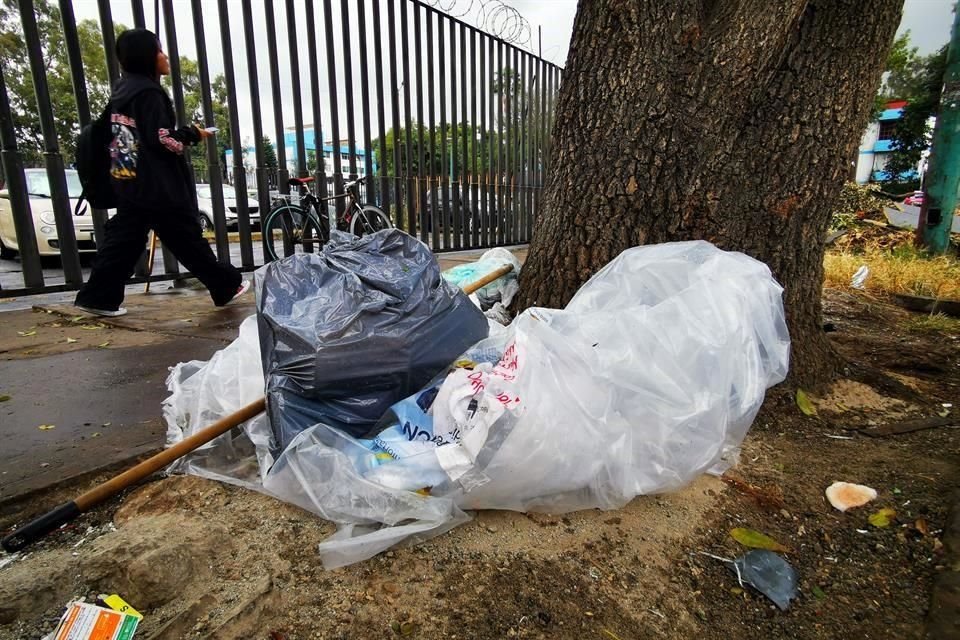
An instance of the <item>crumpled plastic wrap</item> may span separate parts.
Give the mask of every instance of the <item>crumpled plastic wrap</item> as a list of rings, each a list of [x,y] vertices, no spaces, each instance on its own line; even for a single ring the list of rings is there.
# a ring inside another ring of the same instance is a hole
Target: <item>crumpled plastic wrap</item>
[[[402,541],[426,539],[462,522],[468,509],[507,509],[556,513],[586,508],[619,508],[637,495],[675,490],[705,472],[721,472],[735,463],[738,449],[763,400],[766,388],[784,379],[788,365],[789,342],[779,287],[765,265],[744,255],[722,251],[705,242],[686,242],[633,248],[620,255],[583,286],[564,310],[530,309],[466,351],[439,386],[428,409],[432,423],[422,447],[384,458],[375,441],[359,440],[321,423],[298,434],[259,482],[247,484],[339,523],[339,532],[319,545],[322,563],[330,569],[366,559]],[[236,466],[240,448],[215,443],[211,450],[188,458],[180,468],[213,478]],[[181,390],[190,386],[185,365],[178,365],[170,379]],[[216,371],[193,370],[222,393]],[[247,429],[252,443],[268,429],[263,421]],[[190,403],[182,398],[171,401],[168,419]],[[382,433],[415,433],[397,422]]]
[[[296,434],[320,422],[358,437],[366,435],[390,406],[423,386],[474,342],[487,336],[487,321],[462,291],[442,278],[435,258],[427,246],[401,231],[392,228],[360,238],[338,233],[319,253],[297,254],[267,265],[256,272],[257,308],[267,394],[267,410],[278,451],[283,451]]]
[[[519,290],[518,279],[521,268],[519,260],[509,250],[498,247],[487,251],[475,262],[457,265],[443,272],[443,277],[449,282],[461,288],[489,274],[506,265],[510,265],[514,267],[512,271],[481,288],[475,294],[482,310],[486,312],[499,303],[502,309],[508,308],[514,296]]]

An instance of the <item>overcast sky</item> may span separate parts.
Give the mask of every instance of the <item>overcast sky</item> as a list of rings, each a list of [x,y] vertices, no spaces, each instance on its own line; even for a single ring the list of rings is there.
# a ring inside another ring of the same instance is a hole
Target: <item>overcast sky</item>
[[[542,50],[544,58],[560,66],[565,64],[576,7],[576,0],[427,0],[431,4],[438,5],[469,23],[490,29],[504,28],[503,23],[483,25],[483,10],[501,2],[521,13],[529,27],[529,40],[523,43],[525,49],[536,53],[541,45],[538,34],[542,32]],[[953,18],[953,0],[906,0],[900,31],[910,29],[913,42],[922,54],[931,53],[947,42]],[[233,42],[233,58],[236,71],[241,129],[244,140],[252,139],[251,106],[240,0],[229,0],[229,21]],[[267,55],[267,41],[263,0],[253,0],[253,18],[264,133],[275,139]],[[292,89],[289,48],[286,33],[286,0],[274,0],[278,31],[278,48],[283,120],[286,127],[293,125]],[[208,57],[212,77],[223,71],[223,60],[217,4],[214,0],[202,0]],[[304,22],[304,0],[294,0],[305,122],[311,122],[306,26]],[[351,32],[368,44],[369,68],[373,69],[372,3],[381,0],[350,0],[351,14],[350,18]],[[343,85],[344,51],[340,17],[341,0],[333,0],[333,12],[335,63],[338,73],[341,138],[346,138],[345,89]],[[322,1],[316,0],[321,95],[324,138],[330,139],[329,91],[327,78]],[[189,0],[173,0],[180,54],[196,59],[196,48]],[[355,43],[350,49],[354,71],[353,88],[358,140],[363,134],[360,119],[360,79],[357,70],[360,45]],[[131,2],[115,0],[111,4],[115,22],[133,24]],[[77,19],[98,17],[96,0],[74,0]],[[357,34],[356,1],[363,1],[366,8],[366,34]],[[155,21],[153,0],[144,0],[147,27],[152,29]],[[375,89],[371,87],[372,139],[377,135]],[[381,2],[383,29],[386,34],[386,2]],[[384,34],[384,66],[388,68],[389,52]],[[385,71],[384,90],[389,105],[389,76]],[[405,53],[397,41],[398,64]],[[410,9],[410,36],[413,41],[413,13]],[[411,71],[415,68],[410,47]],[[386,125],[390,127],[389,107]],[[398,10],[396,20],[401,23]]]

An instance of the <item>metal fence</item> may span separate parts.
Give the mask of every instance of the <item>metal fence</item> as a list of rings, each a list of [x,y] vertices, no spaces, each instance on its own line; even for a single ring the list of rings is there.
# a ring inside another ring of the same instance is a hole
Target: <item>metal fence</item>
[[[561,68],[417,0],[287,0],[254,6],[249,0],[178,0],[155,0],[146,6],[161,14],[153,16],[171,62],[172,95],[179,122],[188,122],[176,22],[190,20],[195,41],[200,100],[197,111],[205,126],[215,126],[214,102],[208,53],[219,46],[229,128],[230,167],[212,139],[206,144],[206,164],[196,177],[210,186],[214,244],[218,258],[250,271],[267,260],[246,197],[236,197],[236,233],[229,231],[222,186],[230,182],[238,195],[250,193],[263,219],[276,196],[289,193],[289,177],[314,175],[318,194],[343,193],[343,183],[365,174],[364,200],[380,205],[395,224],[440,252],[529,242],[541,202],[541,193],[549,169],[550,133]],[[108,211],[92,211],[92,228],[76,225],[47,81],[47,57],[37,22],[35,0],[16,0],[34,92],[54,226],[36,219],[26,187],[23,144],[13,126],[7,65],[0,61],[0,147],[8,207],[17,242],[23,282],[0,282],[0,297],[79,288],[87,271],[77,247],[103,243]],[[85,126],[102,106],[90,104],[72,0],[56,1],[75,101],[77,126]],[[116,33],[110,0],[97,0],[100,37],[111,83],[119,74],[114,48]],[[175,258],[164,249],[162,274],[146,275],[142,263],[133,282],[182,276]],[[59,250],[58,272],[51,276],[50,258],[41,263],[42,242]],[[147,27],[143,0],[131,0],[134,26]],[[287,41],[285,84],[281,82],[280,40]],[[276,163],[269,158],[266,132],[274,134]],[[219,43],[209,41],[204,27],[218,28]],[[267,47],[257,51],[257,35],[266,31]],[[230,24],[237,11],[242,14],[242,29]],[[320,158],[326,142],[334,149],[329,158]],[[249,108],[241,111],[238,103],[249,98]],[[271,106],[272,117],[265,117],[263,105]],[[263,21],[253,17],[262,7]]]

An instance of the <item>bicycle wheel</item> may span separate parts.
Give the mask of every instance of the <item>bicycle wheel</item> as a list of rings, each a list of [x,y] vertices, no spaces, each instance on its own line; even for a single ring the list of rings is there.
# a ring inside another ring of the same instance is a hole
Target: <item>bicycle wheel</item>
[[[262,232],[262,241],[271,260],[275,260],[299,253],[315,253],[325,244],[325,237],[319,223],[311,213],[295,205],[285,205],[273,210],[263,225]]]
[[[392,228],[393,225],[385,213],[378,207],[371,205],[365,205],[360,211],[356,213],[351,221],[351,225],[350,232],[354,235],[360,237],[385,229]]]

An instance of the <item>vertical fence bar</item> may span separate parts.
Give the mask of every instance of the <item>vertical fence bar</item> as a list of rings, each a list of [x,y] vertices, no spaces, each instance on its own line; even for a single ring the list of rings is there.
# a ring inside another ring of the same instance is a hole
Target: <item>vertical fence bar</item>
[[[110,4],[110,0],[98,0],[98,11],[102,36],[106,59],[106,63],[108,75],[111,87],[119,77],[119,71],[118,62],[116,57],[114,28]]]
[[[356,180],[358,172],[356,157],[356,140],[353,93],[352,57],[351,53],[352,43],[350,36],[349,0],[341,0],[342,47],[344,58],[344,79],[345,91],[348,151],[349,155],[348,163],[350,180]],[[363,43],[362,36],[357,42]]]
[[[469,133],[470,153],[470,170],[469,185],[471,232],[471,247],[477,247],[480,243],[479,234],[482,223],[477,200],[477,183],[478,178],[477,167],[477,134],[476,130],[478,93],[477,78],[477,52],[476,41],[478,36],[477,31],[470,29],[470,59],[471,113]]]
[[[523,93],[524,89],[520,63],[520,50],[513,46],[513,65],[514,81],[512,122],[513,126],[513,136],[511,140],[510,159],[511,163],[510,190],[510,201],[513,206],[513,224],[511,228],[513,235],[513,244],[520,244],[520,219],[523,215],[522,206],[522,200],[520,196],[520,142],[523,131],[522,125],[523,119]]]
[[[479,243],[485,247],[490,245],[489,231],[490,225],[487,190],[489,171],[487,164],[487,150],[489,142],[486,129],[487,121],[487,70],[485,48],[487,37],[480,31],[477,35],[479,43],[479,96],[474,100],[479,104],[480,116],[480,138],[478,151],[480,172],[477,177],[479,193],[480,222],[481,226]]]
[[[546,125],[547,74],[550,67],[545,61],[541,60],[540,89],[539,132],[538,159],[538,174],[539,196],[537,210],[537,220],[538,222],[542,214],[545,201],[543,197],[545,186],[545,171],[547,134]]]
[[[163,0],[162,5],[163,16],[167,42],[166,49],[169,58],[176,116],[177,122],[183,126],[188,124],[185,109],[181,71],[175,22],[172,0]],[[179,269],[175,255],[161,242],[161,248],[163,257],[165,274],[179,274]],[[190,150],[186,146],[183,153],[187,160],[192,175],[192,165],[189,160]]]
[[[71,75],[72,86],[78,113],[78,122],[81,128],[90,123],[91,117],[89,102],[84,74],[79,38],[77,33],[75,17],[71,0],[59,0],[59,5],[64,38]],[[106,211],[101,209],[92,209],[92,217],[94,225],[94,237],[97,245],[102,246],[105,241],[105,227],[108,217]]]
[[[244,151],[241,141],[236,89],[236,80],[232,53],[233,48],[229,25],[228,0],[218,0],[218,15],[220,22],[220,33],[224,64],[224,73],[227,91],[228,109],[230,121],[230,142],[232,151],[233,173],[233,184],[236,195],[237,214],[240,243],[241,264],[245,268],[252,268],[254,264],[247,192],[246,170],[244,164]],[[258,210],[261,221],[266,218],[266,211]]]
[[[135,28],[145,28],[145,20],[144,9],[142,0],[131,0]]]
[[[528,211],[524,233],[525,242],[529,242],[531,238],[532,223],[535,213],[534,199],[536,194],[535,165],[535,145],[537,140],[535,127],[536,97],[538,77],[536,74],[535,57],[531,55],[528,59],[528,77],[530,77],[530,85],[528,99],[528,105],[527,128],[528,132],[527,143],[527,179],[528,191],[527,195]]]
[[[375,185],[373,163],[373,152],[371,140],[371,131],[369,79],[367,49],[365,45],[367,32],[365,14],[365,0],[358,0],[358,8],[357,17],[358,21],[360,64],[361,88],[361,99],[362,121],[364,132],[363,142],[364,158],[364,173],[367,192],[366,201],[375,202],[376,189]]]
[[[457,73],[456,38],[457,24],[456,20],[450,20],[449,27],[450,43],[449,47],[450,55],[450,88],[451,110],[450,155],[450,183],[452,207],[452,224],[453,230],[452,249],[460,249],[462,245],[462,231],[463,227],[461,215],[461,205],[459,185],[455,178],[460,173],[455,169],[458,159],[458,152],[459,122],[457,110]]]
[[[326,41],[327,68],[328,74],[328,89],[330,98],[333,170],[333,188],[334,194],[339,195],[343,193],[343,183],[338,104],[338,91],[336,77],[336,63],[334,50],[333,26],[331,0],[324,0],[324,29]],[[344,201],[341,197],[335,201],[336,211],[338,215],[344,212]],[[336,228],[335,220],[331,220],[330,230]]]
[[[506,85],[503,89],[506,103],[505,108],[506,113],[505,168],[505,197],[508,220],[508,225],[505,231],[505,239],[508,244],[515,244],[514,234],[516,211],[513,195],[515,162],[514,157],[514,139],[516,134],[515,117],[516,106],[514,96],[515,90],[518,80],[516,73],[516,65],[511,63],[512,47],[507,46],[506,53],[504,71],[506,78]]]
[[[403,183],[406,194],[407,222],[407,232],[416,237],[417,231],[416,212],[414,207],[412,129],[411,106],[411,85],[409,57],[409,32],[407,0],[400,0],[400,18],[402,61],[403,69],[403,101],[405,130],[404,141],[404,179]]]
[[[44,286],[44,280],[35,230],[21,158],[18,150],[15,130],[2,65],[0,65],[0,159],[5,179],[22,268],[24,287],[29,288],[39,288]]]
[[[525,242],[530,242],[530,237],[526,231],[530,226],[530,219],[533,204],[530,198],[533,192],[530,182],[530,144],[533,139],[530,123],[530,117],[533,111],[532,101],[533,97],[533,56],[522,53],[524,71],[523,94],[523,144],[522,148],[523,158],[523,219],[520,226],[520,238]]]
[[[490,220],[490,228],[487,242],[492,245],[497,243],[497,230],[500,226],[499,221],[499,213],[496,206],[496,195],[495,150],[498,138],[495,134],[495,98],[494,83],[495,55],[495,39],[487,36],[487,107],[488,115],[487,146],[487,188],[486,199],[488,203],[488,216]]]
[[[498,132],[497,155],[497,205],[500,221],[497,234],[498,244],[503,245],[506,241],[507,227],[509,219],[507,208],[507,201],[505,197],[506,175],[507,170],[505,149],[506,141],[505,134],[508,130],[505,126],[505,107],[507,103],[507,89],[510,79],[504,61],[504,42],[498,41],[498,68],[497,72],[498,92],[498,115],[497,122]]]
[[[283,106],[279,73],[277,36],[274,4],[273,0],[264,0],[269,65],[273,108],[275,137],[274,144],[277,160],[277,190],[282,194],[289,194],[288,180],[289,176],[286,159],[286,149],[282,110]]]
[[[515,218],[515,243],[522,243],[521,231],[526,213],[525,201],[524,168],[524,159],[523,152],[526,132],[525,127],[527,79],[525,71],[525,55],[515,48],[515,60],[518,80],[516,98],[517,102],[516,109],[516,127],[517,125],[515,148],[515,197],[517,214]]]
[[[438,194],[435,178],[437,165],[436,124],[434,54],[434,36],[433,27],[435,19],[434,13],[428,10],[425,15],[426,21],[427,55],[428,83],[427,91],[428,95],[429,141],[429,168],[428,175],[430,194],[427,214],[430,218],[431,234],[431,248],[435,251],[440,250],[439,233],[439,218],[437,214]],[[443,92],[441,87],[440,95],[441,101]],[[440,75],[442,80],[442,69]]]
[[[259,95],[259,88],[258,71],[251,5],[251,0],[241,0],[243,18],[245,49],[248,71],[248,80],[250,95],[252,124],[254,131],[256,167],[256,177],[258,197],[258,207],[261,221],[264,221],[271,207],[267,169],[265,165],[265,152],[263,142],[262,116]],[[270,258],[266,242],[262,242],[262,253],[265,264]]]
[[[467,136],[468,130],[466,119],[468,114],[467,107],[467,86],[468,82],[466,56],[466,44],[467,32],[465,24],[459,22],[460,80],[460,120],[457,124],[456,135],[460,138],[461,144],[460,165],[457,174],[459,182],[457,197],[461,204],[461,230],[458,236],[463,238],[463,248],[471,248],[470,233],[470,224],[472,213],[469,207],[468,170],[468,141]]]
[[[219,160],[219,148],[217,142],[217,133],[205,142],[209,175],[207,180],[211,190],[216,244],[218,259],[224,263],[230,264],[230,251],[225,212],[222,182]],[[197,51],[197,61],[205,126],[210,127],[215,126],[208,66],[201,0],[191,0],[194,32]]]
[[[324,155],[324,148],[320,96],[320,85],[314,0],[306,0],[307,39],[308,43],[309,69],[311,84],[311,104],[313,124],[312,126],[313,132],[315,155],[317,165],[315,169],[315,179],[317,192],[321,198],[326,197],[327,193],[326,165]]]
[[[46,65],[34,11],[33,0],[18,0],[22,27],[37,102],[38,116],[44,144],[44,159],[56,225],[58,245],[66,283],[72,285],[80,285],[83,281],[65,173],[52,111],[46,75]]]
[[[297,34],[297,17],[294,0],[286,0],[285,10],[287,29],[288,47],[290,58],[291,81],[293,97],[295,134],[296,172],[298,178],[307,176],[305,141],[300,74],[299,52]]]
[[[390,93],[393,139],[393,158],[394,164],[391,185],[393,193],[393,199],[396,204],[397,210],[396,222],[399,227],[403,227],[403,199],[401,191],[401,155],[400,151],[401,143],[399,104],[399,92],[397,74],[397,55],[395,5],[395,0],[386,0],[388,12],[388,36],[390,75]]]
[[[439,201],[435,198],[431,206],[435,212],[434,219],[439,215],[440,221],[434,220],[435,228],[441,224],[443,231],[442,244],[442,250],[449,250],[451,246],[451,221],[449,209],[450,189],[449,179],[447,175],[448,153],[448,138],[446,94],[446,74],[445,63],[447,56],[445,44],[445,18],[442,14],[438,14],[438,61],[440,128],[440,137],[441,161],[438,170],[438,181],[441,186]]]
[[[388,160],[387,155],[385,115],[386,106],[384,97],[383,76],[383,64],[380,7],[379,0],[372,0],[373,14],[375,65],[375,69],[378,110],[378,128],[379,134],[378,165],[380,205],[390,218],[391,200],[389,192]],[[397,217],[392,217],[395,223]]]
[[[421,8],[418,3],[414,3],[414,30],[416,83],[415,87],[417,103],[417,131],[418,135],[417,154],[417,189],[416,189],[419,236],[422,242],[427,243],[427,228],[425,216],[425,195],[426,191],[424,181],[425,175],[424,124],[422,68],[422,39]],[[432,69],[427,70],[432,74]]]

